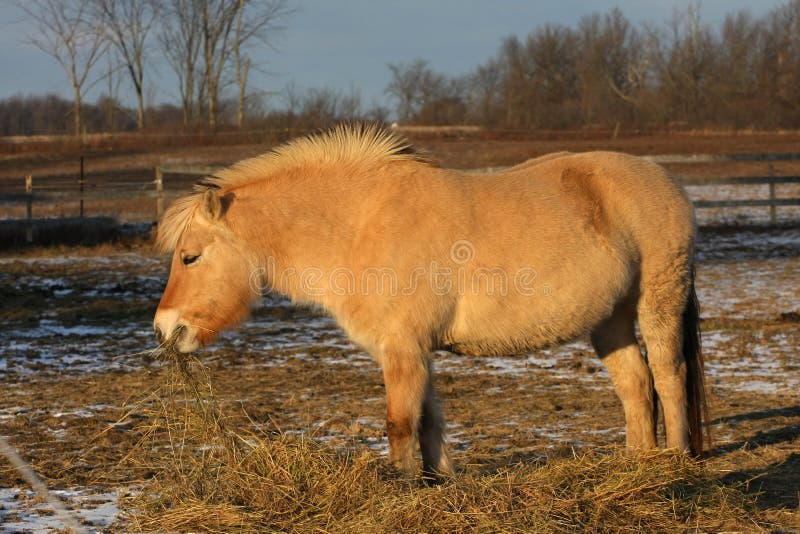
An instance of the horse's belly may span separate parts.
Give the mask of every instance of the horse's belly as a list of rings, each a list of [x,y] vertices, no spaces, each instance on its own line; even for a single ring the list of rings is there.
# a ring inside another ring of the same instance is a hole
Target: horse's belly
[[[446,345],[456,352],[471,354],[497,354],[520,353],[568,341],[590,332],[602,321],[611,315],[617,303],[629,293],[633,277],[628,269],[618,268],[613,276],[586,277],[581,280],[574,279],[548,284],[545,280],[528,294],[514,292],[504,295],[472,295],[460,297],[444,340]]]
[[[444,341],[446,347],[456,353],[475,355],[487,355],[516,354],[534,350],[568,341],[588,332],[594,322],[572,316],[562,315],[555,317],[542,317],[537,314],[512,314],[499,310],[489,316],[482,314],[463,317],[461,321],[454,324]]]

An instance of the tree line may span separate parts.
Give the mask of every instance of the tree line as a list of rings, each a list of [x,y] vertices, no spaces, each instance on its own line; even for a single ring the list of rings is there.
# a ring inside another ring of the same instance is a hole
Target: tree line
[[[275,106],[276,95],[249,88],[249,76],[259,51],[271,46],[293,9],[287,0],[20,0],[19,5],[38,26],[30,42],[59,60],[74,91],[72,102],[55,96],[18,96],[0,101],[0,135],[142,129],[217,129],[221,127],[312,129],[343,119],[395,120],[410,125],[476,125],[497,129],[547,129],[624,126],[638,128],[689,127],[750,128],[800,128],[800,0],[790,0],[760,18],[743,11],[728,14],[718,27],[703,23],[698,5],[692,4],[664,24],[633,24],[619,9],[584,16],[575,26],[544,24],[523,38],[512,34],[504,39],[492,58],[465,74],[453,76],[436,71],[426,59],[388,65],[390,79],[385,92],[394,104],[393,111],[380,105],[365,106],[358,90],[343,91],[326,88],[300,89],[290,83],[279,95],[283,105]],[[153,55],[163,57],[178,81],[179,103],[145,106],[147,80]],[[119,102],[119,86],[125,79],[134,90],[138,105],[130,109]],[[103,83],[103,94],[95,104],[83,104],[86,91]]]
[[[791,0],[758,19],[746,11],[728,14],[718,29],[702,22],[698,6],[693,4],[677,14],[665,25],[633,24],[618,10],[583,17],[575,27],[545,24],[522,39],[514,35],[506,38],[493,58],[463,76],[450,77],[435,71],[425,59],[390,65],[392,78],[387,90],[396,99],[399,121],[412,124],[475,124],[493,128],[525,129],[536,128],[552,129],[597,126],[613,127],[619,123],[633,126],[800,128],[800,0]]]

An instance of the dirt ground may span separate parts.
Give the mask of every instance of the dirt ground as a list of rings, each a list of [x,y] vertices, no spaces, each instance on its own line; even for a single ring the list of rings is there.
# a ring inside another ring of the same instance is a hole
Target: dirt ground
[[[167,259],[154,255],[148,243],[125,250],[110,248],[37,251],[0,258],[0,316],[5,330],[0,362],[0,429],[46,481],[82,511],[87,524],[99,530],[113,530],[111,522],[120,518],[115,498],[140,487],[151,473],[120,464],[136,442],[149,394],[164,383],[162,364],[151,360],[145,350],[154,347],[150,322],[167,274]],[[708,469],[726,483],[744,482],[777,528],[798,529],[800,482],[800,268],[800,229],[784,228],[731,232],[705,232],[699,246],[698,291],[701,302],[714,443],[708,462]],[[329,318],[270,297],[246,324],[223,338],[202,356],[224,409],[246,425],[267,432],[302,433],[337,447],[366,446],[379,455],[386,455],[382,375],[374,361],[347,340]],[[449,421],[449,438],[459,469],[489,471],[518,462],[569,454],[571,450],[612,448],[624,442],[624,423],[621,408],[604,369],[584,340],[563,347],[503,358],[481,358],[436,354],[437,380]],[[25,492],[26,485],[4,460],[0,464],[0,523],[29,525],[48,509]]]

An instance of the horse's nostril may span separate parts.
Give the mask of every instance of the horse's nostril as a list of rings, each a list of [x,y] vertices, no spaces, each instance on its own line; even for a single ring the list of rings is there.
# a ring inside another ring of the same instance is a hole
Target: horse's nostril
[[[156,336],[159,343],[163,343],[164,341],[164,336],[162,331],[158,326],[154,326]]]

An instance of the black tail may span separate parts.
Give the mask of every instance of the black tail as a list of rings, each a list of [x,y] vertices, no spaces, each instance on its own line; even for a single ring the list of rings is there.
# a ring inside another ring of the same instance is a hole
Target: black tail
[[[704,440],[711,448],[711,438],[706,425],[708,418],[708,409],[705,391],[704,362],[701,347],[701,341],[699,307],[694,284],[695,275],[693,267],[690,291],[682,318],[683,328],[683,354],[687,367],[687,375],[686,384],[691,446],[692,455],[702,457]]]

